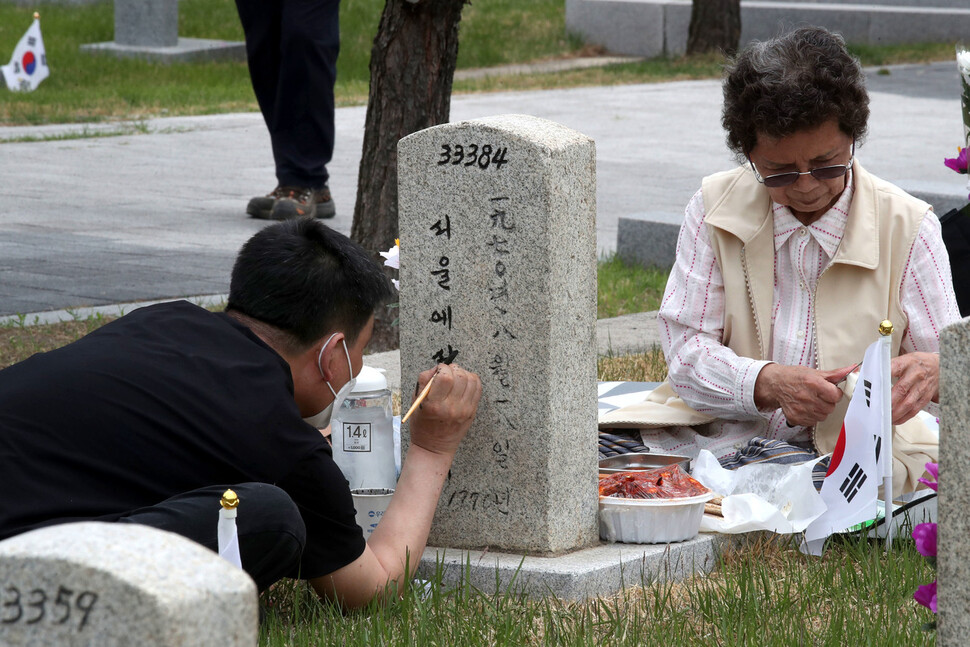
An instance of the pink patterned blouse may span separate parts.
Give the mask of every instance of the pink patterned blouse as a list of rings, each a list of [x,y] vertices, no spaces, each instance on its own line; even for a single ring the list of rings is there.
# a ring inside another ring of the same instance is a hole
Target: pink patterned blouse
[[[693,454],[705,447],[719,457],[731,455],[755,435],[791,442],[810,441],[810,429],[803,427],[788,427],[781,410],[760,413],[754,403],[754,388],[759,372],[768,362],[739,356],[721,343],[724,304],[723,281],[707,231],[703,201],[699,190],[687,204],[685,222],[679,235],[675,264],[671,272],[658,317],[663,350],[669,367],[669,378],[682,398],[696,410],[721,418],[701,437],[686,429],[643,431],[644,445]],[[814,367],[814,286],[833,257],[842,238],[853,191],[851,176],[848,185],[832,208],[810,226],[803,226],[787,207],[774,203],[775,286],[770,345],[772,360],[782,364]],[[902,305],[910,320],[902,341],[902,352],[939,352],[939,330],[959,319],[947,253],[942,240],[939,219],[928,210],[909,255],[900,290]]]

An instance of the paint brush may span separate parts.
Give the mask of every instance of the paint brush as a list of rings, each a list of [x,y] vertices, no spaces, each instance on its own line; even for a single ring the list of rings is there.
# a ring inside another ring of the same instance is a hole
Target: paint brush
[[[402,424],[407,421],[420,404],[422,403],[427,396],[433,383],[439,372],[440,369],[435,371],[431,378],[401,420]],[[450,354],[442,362],[442,364],[450,365],[458,355],[458,350],[451,350]]]
[[[436,371],[424,388],[417,397],[409,409],[401,420],[402,424],[408,420],[413,413],[424,400],[427,396],[433,383],[439,372],[437,369]]]

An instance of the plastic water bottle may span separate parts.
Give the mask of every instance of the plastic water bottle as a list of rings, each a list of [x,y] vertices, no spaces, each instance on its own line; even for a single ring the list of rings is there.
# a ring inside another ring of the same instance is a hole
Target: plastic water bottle
[[[366,488],[384,488],[392,490],[396,487],[396,473],[391,396],[383,371],[363,365],[354,388],[332,417],[331,435],[334,459],[348,481],[351,491]]]

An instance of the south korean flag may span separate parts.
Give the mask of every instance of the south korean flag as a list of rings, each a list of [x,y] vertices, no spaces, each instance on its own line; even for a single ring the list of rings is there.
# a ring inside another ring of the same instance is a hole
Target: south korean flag
[[[888,357],[884,352],[886,343],[882,338],[870,345],[866,352],[860,373],[820,494],[828,509],[805,530],[805,539],[808,544],[806,552],[820,554],[824,539],[833,533],[841,532],[856,524],[876,518],[878,489],[882,475],[878,468],[880,455],[883,451],[883,430],[890,414],[890,403],[886,400],[884,387],[890,380]]]
[[[49,74],[44,44],[40,29],[38,14],[35,13],[34,21],[16,46],[9,64],[0,66],[0,70],[9,89],[13,91],[33,91]]]

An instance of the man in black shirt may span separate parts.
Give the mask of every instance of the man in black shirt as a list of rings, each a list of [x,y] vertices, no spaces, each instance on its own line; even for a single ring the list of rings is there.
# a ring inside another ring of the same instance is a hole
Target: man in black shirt
[[[308,578],[318,593],[350,607],[361,606],[403,577],[406,561],[422,553],[440,491],[454,455],[475,414],[481,391],[478,377],[455,366],[442,366],[426,401],[411,419],[412,442],[392,503],[368,543],[356,523],[349,486],[332,459],[331,449],[314,427],[301,420],[337,406],[351,388],[373,328],[373,310],[391,294],[381,268],[355,243],[310,218],[267,227],[244,245],[234,267],[226,313],[212,313],[183,301],[139,309],[63,348],[35,356],[0,373],[0,539],[43,526],[81,520],[138,523],[176,532],[215,549],[219,496],[229,486],[240,495],[239,535],[242,564],[262,589],[284,576]],[[433,370],[421,374],[421,387],[432,377]]]

